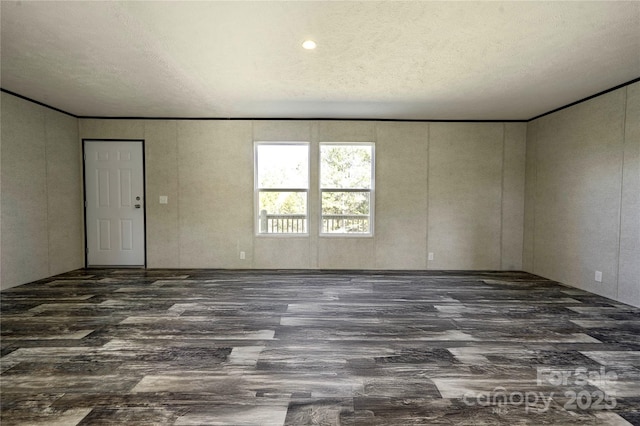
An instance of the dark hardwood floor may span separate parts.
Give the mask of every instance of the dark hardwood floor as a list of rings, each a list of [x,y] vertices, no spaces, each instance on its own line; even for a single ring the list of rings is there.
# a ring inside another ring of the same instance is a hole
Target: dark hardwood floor
[[[640,424],[640,310],[525,273],[495,272],[376,272],[164,270],[82,270],[2,291],[1,425],[21,424],[78,425],[100,424],[207,425],[477,425],[494,424],[516,425]]]

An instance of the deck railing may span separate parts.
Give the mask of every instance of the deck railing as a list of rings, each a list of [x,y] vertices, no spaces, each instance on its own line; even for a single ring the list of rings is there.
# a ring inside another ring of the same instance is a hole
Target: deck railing
[[[307,219],[305,215],[291,214],[268,214],[266,210],[262,210],[260,214],[260,233],[267,234],[307,233]],[[369,215],[322,215],[322,233],[369,233]]]
[[[269,214],[263,209],[260,214],[260,233],[275,233],[279,234],[292,233],[306,233],[307,231],[306,215],[284,214]]]
[[[369,215],[322,215],[322,233],[369,233]]]

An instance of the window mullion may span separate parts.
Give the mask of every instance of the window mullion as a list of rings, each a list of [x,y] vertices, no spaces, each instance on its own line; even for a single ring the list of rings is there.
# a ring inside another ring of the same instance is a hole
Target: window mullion
[[[256,190],[263,192],[308,192],[308,189],[304,188],[259,188]]]
[[[332,188],[321,188],[322,193],[323,192],[369,192],[373,191],[369,188],[338,188],[340,189]]]

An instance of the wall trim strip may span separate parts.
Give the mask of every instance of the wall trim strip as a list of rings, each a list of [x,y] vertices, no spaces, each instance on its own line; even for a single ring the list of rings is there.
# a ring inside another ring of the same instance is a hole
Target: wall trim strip
[[[264,117],[156,117],[134,116],[87,116],[77,115],[27,97],[0,87],[0,91],[79,119],[125,120],[180,120],[203,121],[367,121],[390,122],[411,122],[434,123],[517,123],[522,122],[527,123],[595,98],[638,82],[640,82],[640,76],[629,81],[560,107],[533,117],[528,119],[514,120],[463,120],[429,119],[401,119],[379,118],[318,118]]]
[[[563,106],[539,115],[525,121],[530,122],[543,117],[579,104],[608,93],[617,90],[635,83],[640,81],[640,77],[639,77],[632,80],[609,89],[599,92],[595,94]]]
[[[27,97],[11,91],[7,90],[3,88],[0,88],[0,92],[3,92],[33,103],[50,109],[67,115],[76,118],[81,118],[76,115],[58,108],[52,106],[36,100]]]

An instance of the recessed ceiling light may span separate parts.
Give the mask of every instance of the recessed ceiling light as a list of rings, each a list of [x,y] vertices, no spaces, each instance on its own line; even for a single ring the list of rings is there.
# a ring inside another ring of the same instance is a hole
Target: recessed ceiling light
[[[304,49],[311,50],[316,48],[317,44],[312,40],[305,40],[302,44],[302,46]]]

